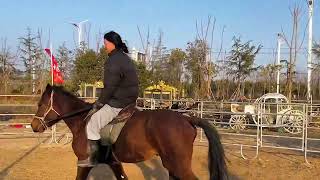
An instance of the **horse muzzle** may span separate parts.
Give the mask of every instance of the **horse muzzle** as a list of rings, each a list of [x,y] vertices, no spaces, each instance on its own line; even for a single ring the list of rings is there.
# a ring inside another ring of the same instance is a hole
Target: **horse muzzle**
[[[45,131],[45,129],[40,122],[37,122],[39,121],[34,119],[31,124],[31,125],[33,132],[37,132],[41,133]]]

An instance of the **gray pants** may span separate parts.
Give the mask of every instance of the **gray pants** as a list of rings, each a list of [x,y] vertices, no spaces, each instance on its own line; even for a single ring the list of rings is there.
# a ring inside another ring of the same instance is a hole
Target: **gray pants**
[[[100,130],[106,125],[113,120],[113,118],[117,116],[122,109],[120,108],[116,108],[112,107],[107,104],[105,104],[102,108],[92,115],[91,118],[87,124],[86,128],[87,134],[87,138],[91,140],[98,140],[101,138],[100,135]]]

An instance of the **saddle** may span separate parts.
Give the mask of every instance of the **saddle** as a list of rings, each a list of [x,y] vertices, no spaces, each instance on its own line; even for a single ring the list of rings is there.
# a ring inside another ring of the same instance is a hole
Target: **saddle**
[[[141,110],[137,108],[135,103],[133,104],[131,104],[121,110],[119,113],[113,120],[100,130],[101,141],[102,145],[109,146],[115,143],[120,134],[122,129],[127,121],[132,117],[134,113]]]
[[[116,117],[114,118],[113,119],[109,124],[115,124],[123,122],[125,122],[132,117],[132,116],[136,111],[140,111],[136,106],[135,102],[134,104],[131,104],[122,109]]]

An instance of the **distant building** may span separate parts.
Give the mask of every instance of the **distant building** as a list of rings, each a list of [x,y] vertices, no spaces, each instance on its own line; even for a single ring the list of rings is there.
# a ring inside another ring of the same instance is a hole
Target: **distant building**
[[[135,61],[140,62],[144,62],[145,64],[146,60],[146,56],[145,53],[142,52],[135,49],[136,48],[131,48],[133,49],[129,52],[131,58]]]

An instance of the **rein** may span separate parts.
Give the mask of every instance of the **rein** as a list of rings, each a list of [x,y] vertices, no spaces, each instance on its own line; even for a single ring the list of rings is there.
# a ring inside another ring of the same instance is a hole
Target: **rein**
[[[63,119],[69,118],[82,113],[89,111],[92,109],[92,106],[89,106],[84,108],[71,112],[66,114],[55,119],[48,121],[47,122],[55,121]]]
[[[92,109],[92,105],[86,107],[66,114],[65,113],[62,117],[53,107],[53,89],[50,96],[50,101],[47,106],[48,107],[49,107],[42,117],[36,116],[33,117],[37,119],[38,119],[42,125],[45,129],[45,130],[48,129],[48,123],[52,122],[53,121],[57,121],[63,119],[69,118],[74,116],[91,110]],[[57,118],[47,121],[44,120],[47,115],[50,111],[54,111],[58,116]]]

